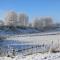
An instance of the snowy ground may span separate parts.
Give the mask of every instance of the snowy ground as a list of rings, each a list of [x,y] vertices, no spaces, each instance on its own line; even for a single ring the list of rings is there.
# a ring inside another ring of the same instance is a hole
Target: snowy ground
[[[50,45],[51,49],[53,48],[53,49],[56,49],[57,50],[59,48],[60,51],[60,32],[57,33],[57,32],[54,32],[54,33],[52,32],[53,34],[50,33],[41,33],[41,34],[39,33],[39,34],[25,34],[25,35],[15,35],[15,36],[11,36],[6,39],[6,40],[16,40],[17,41],[25,42],[25,44],[35,44],[35,45],[42,45],[42,44],[47,44],[47,45]],[[60,53],[50,53],[50,52],[49,53],[44,53],[43,55],[42,53],[35,53],[36,54],[26,55],[26,56],[21,56],[21,55],[16,56],[14,58],[11,58],[11,57],[0,57],[0,60],[60,60]],[[52,42],[52,41],[54,41]],[[52,43],[53,43],[53,44]]]
[[[13,57],[15,58],[7,57],[0,57],[0,60],[60,60],[60,53],[48,53],[40,54],[42,53],[38,53],[34,54],[25,56],[20,56],[20,55]]]
[[[39,45],[43,45],[41,44],[49,45],[53,48],[58,48],[59,47],[60,49],[60,32],[53,32],[51,33],[44,33],[32,34],[19,35],[11,36],[6,39],[7,40],[14,40],[18,41],[25,42],[24,44],[27,44],[30,45],[28,44],[32,45],[30,44]],[[59,46],[58,47],[58,45],[59,45]]]
[[[35,44],[38,43],[36,44],[40,43],[39,44],[42,42],[45,42],[43,43],[47,42],[48,43],[49,42],[50,44],[51,41],[58,42],[59,39],[60,41],[60,32],[52,32],[48,33],[42,33],[30,34],[18,35],[9,36],[7,39],[8,40],[15,40],[20,41],[31,42],[35,42]]]

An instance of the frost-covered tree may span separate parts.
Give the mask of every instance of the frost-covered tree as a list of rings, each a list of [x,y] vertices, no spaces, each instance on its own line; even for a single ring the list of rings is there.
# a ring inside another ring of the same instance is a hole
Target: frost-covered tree
[[[18,16],[18,26],[28,26],[28,22],[29,18],[25,13],[20,13]]]
[[[39,26],[40,22],[38,18],[35,18],[32,23],[32,26],[35,28],[39,28]]]
[[[4,21],[0,20],[0,26],[4,26]]]
[[[32,24],[33,27],[38,28],[51,27],[52,27],[53,23],[53,21],[51,17],[43,17],[39,18],[35,18]]]
[[[16,26],[17,24],[17,16],[16,12],[12,11],[10,11],[6,13],[5,20],[5,25],[10,26]]]
[[[42,27],[52,27],[53,23],[53,21],[51,17],[42,17],[40,18],[42,25]]]

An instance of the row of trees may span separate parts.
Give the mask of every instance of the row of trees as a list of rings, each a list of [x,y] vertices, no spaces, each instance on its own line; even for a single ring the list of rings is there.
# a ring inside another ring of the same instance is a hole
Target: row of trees
[[[52,18],[50,17],[40,17],[42,18],[37,18],[33,21],[32,25],[33,23],[33,27],[37,28],[41,28],[52,27],[54,23]]]
[[[28,26],[28,22],[29,18],[26,14],[22,13],[17,15],[17,13],[13,11],[9,11],[11,12],[6,13],[5,20],[5,25],[12,26]]]
[[[53,27],[55,25],[53,24],[57,25],[54,23],[52,18],[48,16],[44,17],[38,17],[33,20],[32,20],[31,24],[29,21],[29,17],[24,13],[18,14],[17,13],[13,11],[10,11],[6,13],[5,17],[4,22],[0,21],[0,26],[4,25],[5,26],[17,26],[24,27],[22,26],[27,27],[31,27],[40,29]]]

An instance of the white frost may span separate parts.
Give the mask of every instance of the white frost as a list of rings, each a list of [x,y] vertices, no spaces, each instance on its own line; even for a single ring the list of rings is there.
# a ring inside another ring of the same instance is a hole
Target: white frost
[[[25,56],[21,56],[19,55],[13,58],[9,57],[0,57],[0,60],[60,60],[60,53],[48,53],[40,54],[42,53],[38,53],[34,54]]]

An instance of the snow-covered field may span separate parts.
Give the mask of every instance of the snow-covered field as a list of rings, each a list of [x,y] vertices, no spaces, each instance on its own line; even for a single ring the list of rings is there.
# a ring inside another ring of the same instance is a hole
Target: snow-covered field
[[[11,36],[7,36],[6,40],[13,40],[21,42],[24,42],[25,45],[44,45],[42,44],[49,46],[50,46],[49,49],[52,48],[50,49],[59,50],[60,52],[60,32],[51,32],[53,33],[49,32],[51,33],[43,33],[31,34],[17,35]],[[27,54],[26,56],[18,55],[13,58],[9,57],[4,56],[6,57],[0,57],[0,60],[60,60],[60,53],[52,53],[48,52],[42,53],[35,53],[37,52],[34,53],[29,55]],[[40,50],[38,49],[37,47],[36,51]],[[42,49],[43,50],[46,48]],[[34,48],[33,51],[35,50]],[[40,49],[41,49],[41,48],[40,47]]]
[[[23,35],[12,35],[12,36],[7,37],[7,40],[18,40],[18,41],[36,41],[40,43],[42,39],[42,42],[43,42],[43,39],[44,41],[52,41],[53,40],[55,41],[55,40],[57,41],[60,40],[60,32],[50,32],[50,33],[23,34]],[[40,42],[39,41],[40,41]]]
[[[18,41],[23,43],[23,45],[41,45],[39,46],[44,45],[41,49],[41,47],[37,47],[36,49],[39,53],[40,50],[40,52],[44,51],[42,50],[47,51],[47,48],[49,51],[50,48],[55,50],[59,50],[60,52],[60,32],[51,32],[47,33],[43,33],[31,34],[17,35],[7,37],[6,40],[13,40]],[[46,45],[46,46],[45,47],[45,45]],[[33,50],[34,52],[34,49]]]
[[[42,53],[38,53],[34,54],[25,56],[20,56],[20,55],[13,57],[15,58],[7,57],[0,57],[0,60],[60,60],[60,53],[48,53],[40,54]]]
[[[29,44],[27,45],[31,44],[30,45],[32,44],[37,45],[46,44],[52,46],[54,48],[58,47],[59,44],[60,46],[60,32],[54,32],[50,33],[44,33],[32,34],[19,35],[11,36],[6,39],[7,40],[14,40],[18,41],[25,42],[24,44]],[[53,42],[53,46],[52,44]]]

